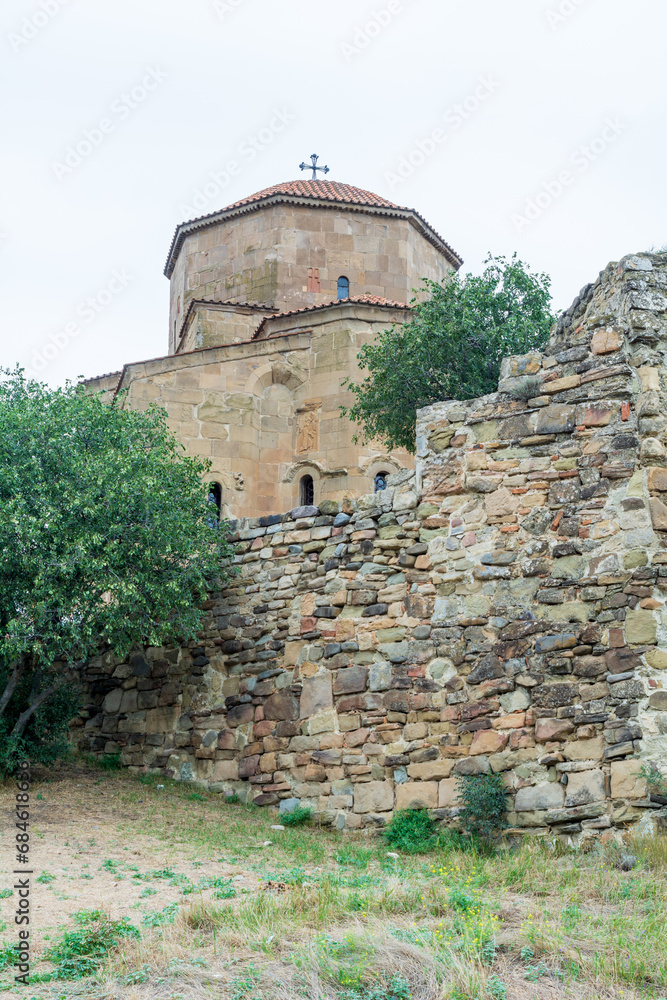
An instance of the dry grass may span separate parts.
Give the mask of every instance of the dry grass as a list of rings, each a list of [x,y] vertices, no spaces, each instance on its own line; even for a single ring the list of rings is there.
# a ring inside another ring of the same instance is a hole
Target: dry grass
[[[647,839],[627,845],[639,862],[630,872],[618,870],[618,851],[611,847],[578,854],[541,842],[487,857],[458,852],[390,858],[380,839],[305,828],[270,830],[276,814],[223,803],[220,798],[183,785],[142,783],[126,774],[106,774],[79,764],[36,783],[33,793],[33,844],[38,867],[57,876],[37,892],[34,931],[37,955],[70,928],[75,911],[101,905],[116,919],[127,916],[142,934],[112,951],[94,980],[35,983],[22,995],[39,1000],[207,1000],[214,997],[226,1000],[391,1000],[545,1000],[549,998],[647,1000],[667,995],[667,838]],[[2,899],[3,945],[11,942],[12,899]],[[12,789],[0,789],[0,804],[8,820]],[[7,970],[0,977],[0,988],[16,996]],[[36,962],[34,972],[48,971],[52,965]]]

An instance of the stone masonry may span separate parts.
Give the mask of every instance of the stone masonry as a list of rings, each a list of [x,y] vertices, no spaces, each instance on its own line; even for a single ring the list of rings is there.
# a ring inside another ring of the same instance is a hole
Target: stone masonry
[[[353,828],[384,824],[396,808],[426,807],[445,822],[456,822],[456,775],[502,772],[510,798],[510,822],[516,832],[582,837],[664,821],[667,801],[652,793],[639,771],[650,760],[667,773],[667,416],[667,256],[645,254],[610,265],[560,319],[544,352],[505,359],[498,393],[474,401],[437,403],[419,413],[417,469],[393,475],[384,491],[234,524],[238,573],[222,593],[211,595],[201,639],[186,648],[137,650],[123,663],[109,653],[90,663],[77,737],[80,748],[98,753],[120,751],[127,766],[159,772],[284,809],[299,801],[314,808],[323,823]]]

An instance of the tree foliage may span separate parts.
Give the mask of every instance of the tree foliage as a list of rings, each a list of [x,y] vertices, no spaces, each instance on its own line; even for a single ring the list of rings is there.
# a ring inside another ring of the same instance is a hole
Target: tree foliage
[[[549,277],[545,274],[532,274],[515,253],[512,258],[488,256],[480,276],[452,274],[441,284],[426,279],[423,286],[429,295],[423,302],[414,300],[411,320],[382,332],[374,342],[363,347],[358,356],[360,369],[368,373],[361,383],[344,382],[356,398],[351,406],[342,408],[344,414],[361,426],[359,434],[365,441],[381,440],[390,450],[400,446],[414,452],[416,410],[439,400],[471,398],[496,391],[501,362],[505,356],[525,353],[544,345],[555,318],[552,314]]]
[[[0,395],[0,681],[0,737],[25,751],[28,743],[52,745],[55,731],[72,705],[57,692],[76,681],[82,664],[104,647],[123,655],[137,642],[155,645],[194,638],[201,622],[200,606],[214,578],[222,578],[230,549],[224,524],[220,526],[203,481],[209,464],[200,458],[188,458],[167,427],[165,411],[154,406],[145,411],[125,410],[73,385],[54,390],[28,379],[19,370],[1,373]]]

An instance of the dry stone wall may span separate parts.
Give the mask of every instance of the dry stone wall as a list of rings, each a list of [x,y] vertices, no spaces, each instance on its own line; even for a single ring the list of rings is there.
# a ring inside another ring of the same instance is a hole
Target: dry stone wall
[[[663,821],[666,801],[648,788],[640,770],[650,760],[667,772],[667,453],[666,449],[667,256],[641,254],[609,266],[561,318],[545,351],[505,360],[498,393],[475,401],[437,403],[418,414],[418,471],[398,473],[382,493],[235,524],[238,574],[223,593],[212,595],[199,643],[175,650],[141,649],[122,664],[108,654],[91,663],[78,736],[80,747],[97,753],[121,751],[126,765],[157,770],[284,810],[299,801],[339,828],[382,825],[396,808],[426,807],[445,822],[456,822],[457,775],[502,772],[510,798],[510,821],[516,832],[587,836]],[[522,402],[529,377],[535,395]]]

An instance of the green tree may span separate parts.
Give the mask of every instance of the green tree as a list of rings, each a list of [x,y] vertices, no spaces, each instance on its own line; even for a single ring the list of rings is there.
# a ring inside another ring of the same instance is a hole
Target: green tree
[[[552,313],[549,277],[545,274],[532,274],[515,253],[512,258],[488,256],[480,276],[452,274],[441,284],[428,280],[423,281],[430,297],[420,302],[414,301],[412,317],[408,322],[383,331],[374,342],[363,347],[358,356],[360,370],[369,372],[361,383],[343,382],[355,396],[353,404],[341,411],[360,426],[359,438],[382,441],[390,450],[400,446],[414,452],[416,410],[435,402],[447,399],[466,399],[496,391],[503,357],[540,348],[546,341],[555,318]]]
[[[75,707],[74,689],[84,663],[101,649],[110,649],[123,656],[136,643],[156,645],[195,638],[202,619],[201,604],[215,579],[223,579],[231,552],[225,523],[221,524],[203,481],[209,466],[205,460],[187,457],[168,429],[165,411],[154,406],[145,411],[125,410],[73,384],[57,390],[27,379],[19,369],[1,372],[0,389],[0,739],[6,769],[19,754],[31,753],[34,759],[51,759]]]

